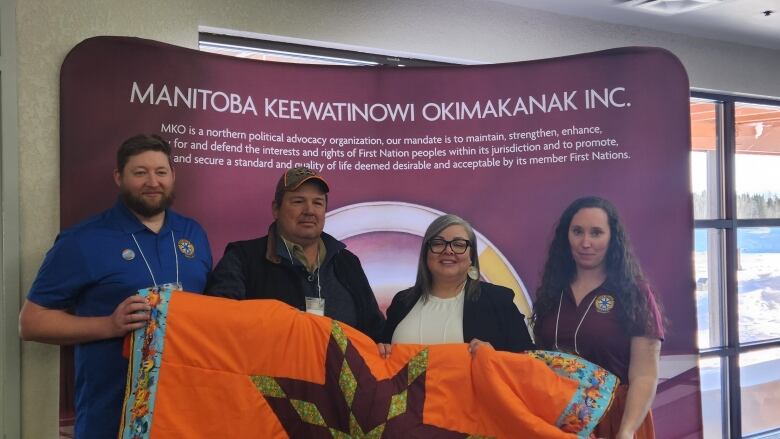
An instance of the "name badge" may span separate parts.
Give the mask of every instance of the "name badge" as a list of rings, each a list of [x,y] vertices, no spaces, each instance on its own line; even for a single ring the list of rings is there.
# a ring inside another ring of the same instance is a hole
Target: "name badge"
[[[320,316],[324,316],[325,302],[325,298],[313,297],[305,297],[306,308],[306,312],[314,314]]]
[[[162,290],[170,288],[173,291],[183,291],[183,285],[179,282],[173,282],[169,283],[166,283],[158,286],[158,288]]]

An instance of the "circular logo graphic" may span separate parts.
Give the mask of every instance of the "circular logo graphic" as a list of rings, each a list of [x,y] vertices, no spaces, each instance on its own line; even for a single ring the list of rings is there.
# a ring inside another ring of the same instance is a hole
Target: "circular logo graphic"
[[[177,244],[178,250],[188,258],[192,258],[195,253],[195,248],[194,244],[190,241],[186,239],[180,239]]]
[[[608,294],[604,294],[597,296],[595,300],[594,305],[597,311],[601,313],[607,313],[611,311],[614,307],[615,301],[614,297]]]
[[[325,231],[346,244],[352,252],[358,255],[373,289],[381,308],[386,309],[395,293],[414,284],[422,237],[432,221],[445,213],[428,207],[409,203],[383,201],[352,204],[329,212],[326,217]],[[526,317],[531,315],[532,301],[522,280],[497,247],[475,229],[482,278],[487,281],[510,288],[514,291],[517,306]]]
[[[123,249],[121,253],[123,259],[130,261],[134,259],[135,257],[135,253],[133,250],[129,249]]]

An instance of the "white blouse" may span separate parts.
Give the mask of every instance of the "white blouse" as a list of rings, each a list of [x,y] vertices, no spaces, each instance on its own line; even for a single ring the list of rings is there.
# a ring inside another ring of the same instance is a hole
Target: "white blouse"
[[[439,298],[432,295],[428,295],[428,300],[424,302],[422,296],[396,328],[393,334],[392,343],[427,344],[463,343],[463,314],[465,293],[462,289],[457,295],[451,298]]]

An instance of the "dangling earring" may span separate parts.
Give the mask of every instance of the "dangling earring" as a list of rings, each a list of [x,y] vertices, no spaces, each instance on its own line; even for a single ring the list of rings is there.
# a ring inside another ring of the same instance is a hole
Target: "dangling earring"
[[[478,280],[479,276],[479,272],[476,266],[472,265],[473,266],[470,266],[468,270],[467,275],[471,280]]]

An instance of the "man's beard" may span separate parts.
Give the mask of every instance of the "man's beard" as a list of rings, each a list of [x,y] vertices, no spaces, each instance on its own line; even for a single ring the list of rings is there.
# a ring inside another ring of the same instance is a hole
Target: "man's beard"
[[[120,197],[127,207],[142,217],[149,218],[161,213],[173,204],[175,197],[173,190],[168,194],[163,194],[158,203],[150,203],[144,200],[142,196],[137,196],[124,189],[120,189]]]

